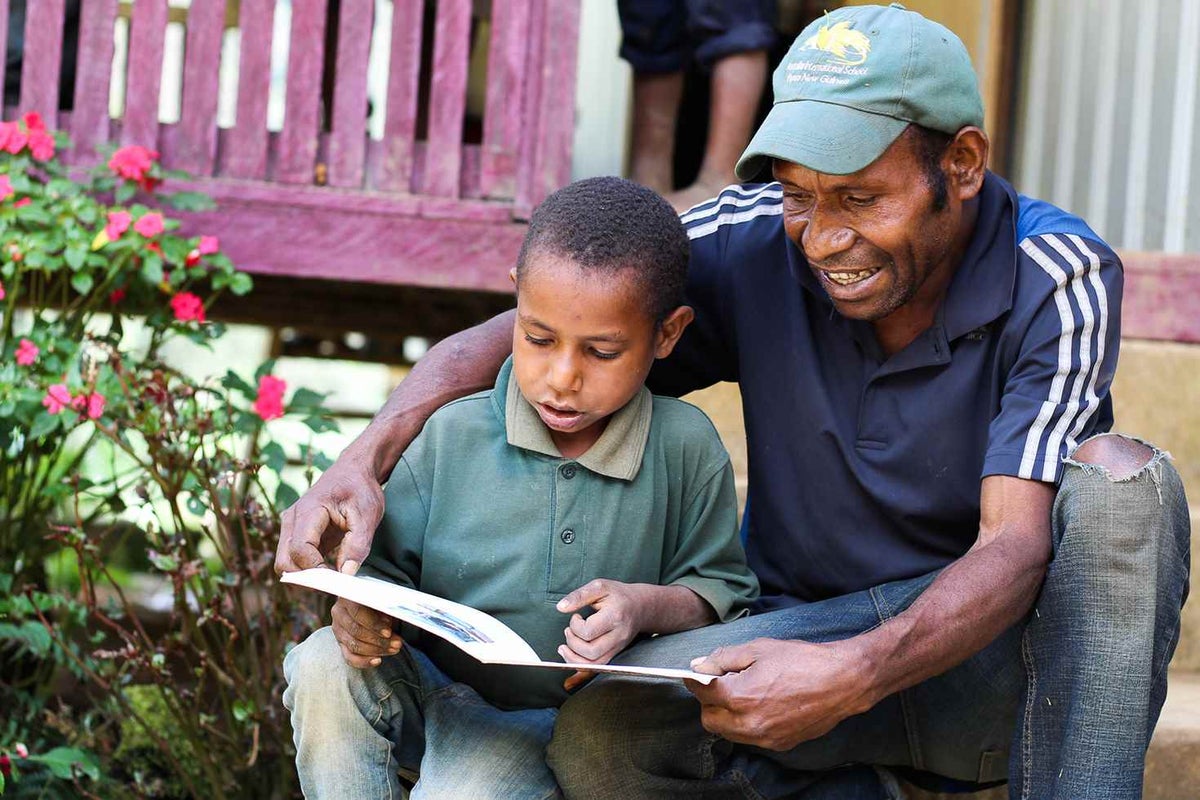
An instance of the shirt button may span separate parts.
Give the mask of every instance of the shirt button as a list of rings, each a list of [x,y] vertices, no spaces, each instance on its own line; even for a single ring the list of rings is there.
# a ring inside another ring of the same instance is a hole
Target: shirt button
[[[560,469],[560,473],[564,479],[569,480],[573,479],[576,475],[577,469],[576,465],[572,464],[565,464]]]
[[[560,534],[560,538],[563,543],[568,545],[574,542],[576,535],[574,531],[568,528],[563,530]]]

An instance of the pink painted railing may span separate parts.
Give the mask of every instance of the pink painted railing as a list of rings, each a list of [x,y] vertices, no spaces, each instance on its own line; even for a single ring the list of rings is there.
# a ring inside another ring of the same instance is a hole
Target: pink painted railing
[[[223,129],[217,125],[218,69],[226,16],[224,0],[193,0],[187,14],[180,121],[161,125],[158,112],[168,0],[135,0],[130,17],[125,109],[121,119],[109,118],[109,92],[119,0],[84,0],[72,112],[59,112],[58,75],[63,43],[64,0],[30,0],[27,5],[20,101],[16,111],[37,110],[71,133],[78,158],[104,143],[141,144],[159,149],[165,167],[185,170],[220,204],[217,212],[191,217],[187,224],[221,236],[223,247],[244,270],[281,275],[508,291],[507,270],[515,258],[529,212],[548,193],[569,180],[579,0],[493,0],[481,142],[464,143],[472,0],[394,0],[384,138],[372,141],[366,131],[368,47],[374,22],[374,0],[340,0],[332,80],[330,130],[324,132],[321,120],[328,0],[293,0],[283,126],[277,134],[267,131],[267,109],[275,0],[239,0],[237,21],[241,37],[235,125]],[[434,14],[426,103],[419,107],[424,14]],[[5,41],[9,1],[0,0],[0,41]],[[424,119],[425,139],[415,138]]]

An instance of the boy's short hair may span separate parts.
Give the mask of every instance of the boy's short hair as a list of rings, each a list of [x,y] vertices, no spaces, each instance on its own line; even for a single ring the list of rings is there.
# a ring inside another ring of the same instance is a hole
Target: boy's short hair
[[[518,283],[527,267],[529,258],[535,253],[552,254],[568,258],[584,269],[614,275],[627,269],[643,289],[648,311],[657,324],[683,303],[690,243],[678,215],[668,202],[653,191],[630,181],[615,177],[599,177],[577,181],[551,194],[534,210],[517,262]]]

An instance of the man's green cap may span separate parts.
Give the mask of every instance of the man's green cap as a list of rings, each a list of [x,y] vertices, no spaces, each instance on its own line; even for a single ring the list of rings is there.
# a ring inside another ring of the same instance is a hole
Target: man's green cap
[[[910,123],[951,134],[966,126],[983,126],[983,111],[975,73],[962,41],[947,28],[897,4],[886,6],[855,6],[839,8],[810,24],[797,38],[773,76],[774,105],[737,164],[736,173],[743,180],[752,179],[772,158],[793,162],[827,175],[856,173],[876,160]]]

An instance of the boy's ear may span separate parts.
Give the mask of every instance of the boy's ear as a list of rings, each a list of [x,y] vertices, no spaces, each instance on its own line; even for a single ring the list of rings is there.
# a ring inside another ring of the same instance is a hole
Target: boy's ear
[[[694,310],[689,306],[679,306],[660,323],[657,334],[655,353],[655,358],[664,358],[670,355],[687,326],[694,320]]]

